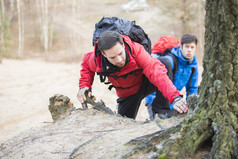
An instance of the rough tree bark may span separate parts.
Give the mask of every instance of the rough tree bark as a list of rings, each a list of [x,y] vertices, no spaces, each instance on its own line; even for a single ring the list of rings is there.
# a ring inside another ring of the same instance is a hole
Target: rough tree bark
[[[200,94],[195,110],[187,117],[177,125],[166,130],[157,132],[149,135],[137,138],[129,142],[128,145],[134,147],[131,151],[125,154],[122,158],[139,157],[147,155],[148,158],[179,158],[192,157],[198,149],[206,145],[210,145],[210,153],[209,158],[231,158],[238,159],[238,124],[237,120],[238,114],[238,85],[237,81],[238,77],[238,20],[238,0],[206,0],[205,37],[205,55],[203,61],[204,72],[203,73]]]

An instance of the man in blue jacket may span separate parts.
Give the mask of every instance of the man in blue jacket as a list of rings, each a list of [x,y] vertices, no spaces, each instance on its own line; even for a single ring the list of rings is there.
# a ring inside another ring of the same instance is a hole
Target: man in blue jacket
[[[181,40],[181,46],[178,46],[171,49],[170,54],[161,57],[159,56],[155,57],[160,60],[165,60],[169,61],[170,65],[167,67],[168,73],[172,73],[173,71],[172,70],[176,67],[176,71],[172,78],[173,83],[177,89],[177,90],[181,91],[185,86],[186,90],[186,100],[188,96],[193,94],[197,94],[198,88],[198,70],[197,59],[195,55],[198,41],[196,36],[194,35],[188,34],[184,34]],[[169,103],[169,101],[163,97],[163,95],[158,93],[158,94],[153,93],[145,98],[147,107],[150,117],[152,121],[154,116],[153,112],[159,112],[159,114],[158,114],[160,118],[168,118],[178,113],[175,112],[179,111],[179,110]],[[160,97],[155,99],[155,95],[156,96]]]

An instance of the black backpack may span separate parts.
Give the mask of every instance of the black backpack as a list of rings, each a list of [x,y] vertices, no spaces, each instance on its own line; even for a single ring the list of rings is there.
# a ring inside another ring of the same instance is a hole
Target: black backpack
[[[135,21],[131,21],[126,19],[121,19],[117,17],[103,17],[100,21],[95,24],[95,29],[93,35],[93,42],[92,40],[93,47],[97,41],[102,33],[105,31],[116,31],[121,34],[128,36],[131,40],[138,43],[142,45],[149,54],[151,54],[151,41],[148,36],[144,31],[139,25],[136,25]],[[110,82],[105,82],[106,78],[106,75],[103,73],[97,73],[100,77],[100,81],[105,83],[106,84],[110,84]],[[125,77],[129,74],[123,76],[117,77],[112,77],[115,78],[127,78]],[[108,89],[111,90],[114,86],[112,85],[110,85]],[[130,72],[132,73],[136,75],[136,73],[134,72]],[[119,87],[122,89],[125,89],[121,87]]]
[[[151,51],[151,41],[148,36],[144,31],[139,25],[136,25],[135,21],[131,21],[126,19],[121,19],[117,17],[103,17],[100,21],[95,24],[95,29],[93,35],[93,47],[95,44],[102,32],[110,30],[119,32],[121,34],[128,36],[133,41],[141,44],[150,55]]]

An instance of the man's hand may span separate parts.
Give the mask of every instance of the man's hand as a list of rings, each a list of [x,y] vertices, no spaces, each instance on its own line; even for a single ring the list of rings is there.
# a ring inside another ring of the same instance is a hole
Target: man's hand
[[[174,109],[180,113],[186,113],[188,110],[188,105],[186,101],[187,100],[185,100],[181,97],[179,96],[175,98],[172,104]]]
[[[91,97],[91,93],[92,94],[90,90],[90,88],[86,87],[82,87],[84,88],[79,89],[77,96],[80,103],[83,104],[86,100],[85,92],[88,91],[88,96]]]

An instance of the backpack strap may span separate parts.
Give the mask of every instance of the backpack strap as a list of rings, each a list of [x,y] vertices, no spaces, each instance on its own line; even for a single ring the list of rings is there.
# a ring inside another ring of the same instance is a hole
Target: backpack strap
[[[100,82],[101,82],[107,85],[110,84],[108,88],[110,90],[113,88],[125,89],[130,87],[117,87],[111,84],[112,83],[108,80],[107,82],[106,79],[107,76],[111,77],[115,80],[119,79],[120,78],[126,79],[127,76],[133,74],[134,76],[138,76],[137,75],[136,71],[141,70],[139,69],[137,70],[135,70],[127,74],[120,76],[114,76],[116,75],[113,76],[105,75],[98,73],[98,74],[100,77]]]
[[[172,81],[175,81],[175,74],[177,73],[178,67],[178,59],[175,55],[171,53],[167,53],[168,55],[172,57],[173,61],[173,65],[174,63],[173,67],[174,66],[172,71],[173,75],[173,77]]]
[[[189,81],[188,91],[188,95],[190,95],[190,93],[191,81],[192,75],[193,77],[196,69],[197,68],[192,67],[191,70],[192,68],[192,72],[190,76]]]

